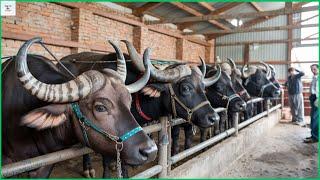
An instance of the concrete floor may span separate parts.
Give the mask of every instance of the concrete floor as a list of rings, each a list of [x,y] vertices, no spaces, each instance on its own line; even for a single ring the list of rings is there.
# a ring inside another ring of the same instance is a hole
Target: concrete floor
[[[245,154],[233,163],[223,172],[218,177],[314,177],[318,176],[318,143],[312,144],[307,144],[303,143],[303,138],[309,136],[310,132],[309,128],[305,128],[286,122],[281,122],[265,134],[265,136],[258,140],[255,147],[252,148],[249,152]],[[307,122],[310,120],[307,117]]]

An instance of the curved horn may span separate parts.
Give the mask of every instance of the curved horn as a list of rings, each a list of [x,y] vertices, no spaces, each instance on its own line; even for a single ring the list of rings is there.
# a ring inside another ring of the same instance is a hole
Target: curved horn
[[[113,41],[109,40],[108,41],[112,46],[115,50],[117,58],[117,72],[120,76],[120,77],[124,84],[126,79],[127,74],[126,63],[124,56],[121,50]]]
[[[247,78],[249,77],[249,75],[246,71],[245,69],[248,69],[248,64],[246,64],[242,67],[241,71],[242,75],[242,77]]]
[[[186,75],[190,75],[191,73],[191,69],[186,65],[180,65],[176,67],[171,69],[159,70],[157,69],[150,63],[151,64],[150,69],[150,73],[152,77],[158,81],[163,82],[171,82],[180,78]],[[133,46],[130,42],[126,40],[121,40],[126,44],[129,54],[129,55],[133,63],[139,71],[144,72],[145,70],[144,65],[143,67],[142,61],[137,52]]]
[[[232,70],[235,70],[236,69],[236,65],[234,61],[230,58],[227,58],[228,61],[231,66]]]
[[[272,72],[273,71],[274,73],[275,69],[274,66],[273,66],[269,64],[268,65]]]
[[[129,41],[125,40],[120,40],[125,43],[128,50],[129,55],[134,65],[138,70],[138,71],[143,72],[145,71],[145,68],[142,62],[142,61],[133,45]]]
[[[27,56],[28,50],[32,44],[37,43],[42,41],[41,37],[36,37],[24,43],[20,49],[17,55],[15,64],[18,78],[22,84],[24,88],[30,92],[31,94],[44,101],[56,103],[61,103],[72,102],[77,101],[87,96],[103,86],[105,82],[104,76],[97,71],[88,71],[78,76],[73,80],[71,80],[62,84],[47,84],[40,81],[33,76],[29,70],[27,63]]]
[[[263,65],[266,69],[267,73],[266,71],[267,75],[267,79],[270,79],[271,77],[271,71],[268,64],[265,63],[261,61],[259,63]]]
[[[145,70],[144,75],[137,81],[129,85],[126,85],[126,87],[130,93],[134,93],[139,91],[141,89],[147,84],[150,77],[150,68],[151,64],[150,59],[150,48],[147,48],[144,53],[143,58],[143,62]]]
[[[199,56],[199,57],[201,61],[201,71],[203,75],[204,78],[206,74],[206,65],[204,60]]]
[[[219,80],[219,79],[221,75],[221,69],[220,65],[217,65],[217,72],[212,77],[206,78],[203,79],[203,84],[204,82],[205,87],[208,87],[212,85]]]

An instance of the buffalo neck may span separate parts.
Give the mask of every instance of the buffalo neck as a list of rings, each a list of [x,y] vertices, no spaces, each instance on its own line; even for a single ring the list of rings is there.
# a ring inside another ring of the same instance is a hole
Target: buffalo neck
[[[161,93],[160,97],[154,98],[156,97],[151,97],[138,93],[138,98],[135,93],[135,95],[133,95],[133,101],[131,109],[131,111],[135,118],[138,122],[140,124],[144,124],[149,122],[147,121],[157,120],[161,117],[170,115],[172,111],[171,110],[170,97],[167,92],[161,92]],[[136,101],[140,101],[140,108],[142,112],[139,112]],[[151,120],[147,120],[145,116],[146,116],[152,119]],[[143,113],[144,115],[140,115]],[[139,100],[136,99],[139,98]]]

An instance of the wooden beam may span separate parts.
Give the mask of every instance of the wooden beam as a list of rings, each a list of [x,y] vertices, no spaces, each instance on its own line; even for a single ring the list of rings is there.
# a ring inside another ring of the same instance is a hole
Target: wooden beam
[[[134,26],[148,27],[149,30],[163,34],[173,37],[178,38],[183,38],[188,39],[186,40],[202,45],[207,46],[211,45],[210,44],[202,40],[193,38],[191,37],[186,37],[179,33],[178,33],[162,28],[150,26],[148,26],[141,22],[125,17],[117,15],[112,14],[107,12],[100,9],[89,7],[82,3],[59,3],[59,4],[73,8],[81,8],[92,11],[94,13],[93,14],[97,15],[110,19],[117,21]]]
[[[248,21],[241,26],[244,27],[250,27],[254,25],[265,21],[268,20],[268,19],[266,19],[263,17],[258,17],[258,18]],[[309,2],[303,2],[301,3],[297,3],[293,5],[293,9],[298,9],[302,7],[304,5],[308,3]],[[269,19],[273,18],[278,16],[269,16]],[[286,8],[281,8],[284,9]]]
[[[206,2],[198,2],[198,4],[210,11],[214,11],[215,9],[212,5]]]
[[[287,61],[290,62],[291,62],[292,58],[291,59],[291,54],[293,46],[292,41],[293,37],[293,33],[292,29],[288,29],[288,35],[287,52]],[[292,26],[293,22],[293,16],[292,14],[288,14],[287,17],[287,22],[288,26]],[[293,7],[293,3],[291,2],[286,2],[285,4],[285,8],[291,10],[292,10]]]
[[[238,42],[226,43],[217,43],[216,46],[233,46],[247,44],[271,44],[282,43],[286,43],[290,41],[287,39],[283,39],[281,40],[265,40],[249,41]],[[319,40],[319,38],[297,38],[295,39],[290,40],[293,42],[307,41],[312,40]]]
[[[195,16],[200,17],[198,16],[203,16],[203,14],[192,8],[187,6],[180,2],[172,2],[170,3],[177,7]],[[221,29],[229,29],[228,27],[221,23],[215,20],[209,20],[208,22],[213,25]],[[164,21],[166,21],[165,19]]]
[[[254,32],[271,31],[284,30],[288,30],[304,28],[314,27],[318,27],[320,25],[318,24],[309,24],[303,25],[299,24],[295,25],[291,24],[292,25],[282,26],[269,27],[255,28],[241,28],[229,30],[218,30],[206,32],[200,32],[202,33],[196,32],[187,32],[182,34],[187,35],[201,34],[205,35],[220,34],[233,33],[237,33]]]
[[[255,2],[249,2],[250,5],[258,12],[263,12],[264,10]],[[268,19],[268,16],[264,16],[265,19]]]
[[[225,3],[227,4],[223,6],[219,8],[218,8],[214,11],[213,11],[206,15],[218,15],[222,13],[239,5],[243,3]],[[179,29],[181,29],[182,30],[187,28],[191,26],[197,22],[185,22],[187,23],[182,23],[178,25]]]
[[[315,32],[317,33],[314,33],[305,37],[305,38],[309,38],[315,35],[319,34],[319,32]]]
[[[268,11],[258,12],[241,13],[237,14],[228,14],[212,15],[208,15],[192,17],[173,18],[169,18],[165,20],[161,21],[148,21],[147,24],[155,24],[174,23],[193,22],[198,22],[211,20],[224,19],[244,18],[249,18],[267,16],[274,16],[291,14],[303,12],[313,11],[317,11],[319,8],[319,6],[310,6],[308,7],[303,7],[299,9],[291,9],[293,10],[288,9],[284,9]]]
[[[163,3],[157,2],[151,2],[147,3],[138,8],[134,9],[133,10],[133,14],[136,16],[143,16],[144,12],[153,10],[154,9],[160,6]]]
[[[244,52],[243,56],[244,64],[247,64],[249,62],[250,56],[250,45],[249,44],[245,44],[244,48]]]
[[[295,24],[302,24],[300,23],[305,22],[311,19],[315,18],[319,16],[319,14],[317,14],[315,15],[310,17],[299,21],[294,23]]]

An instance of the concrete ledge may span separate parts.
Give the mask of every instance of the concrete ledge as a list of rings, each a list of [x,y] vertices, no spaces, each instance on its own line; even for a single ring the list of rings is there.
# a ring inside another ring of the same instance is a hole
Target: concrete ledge
[[[282,110],[278,109],[270,113],[268,117],[265,117],[259,120],[240,131],[237,137],[232,136],[223,141],[194,158],[190,159],[190,160],[171,171],[170,176],[168,177],[185,178],[202,178],[217,177],[230,165],[247,151],[254,146],[259,137],[261,137],[266,131],[270,129],[278,123],[281,117],[281,111]]]

